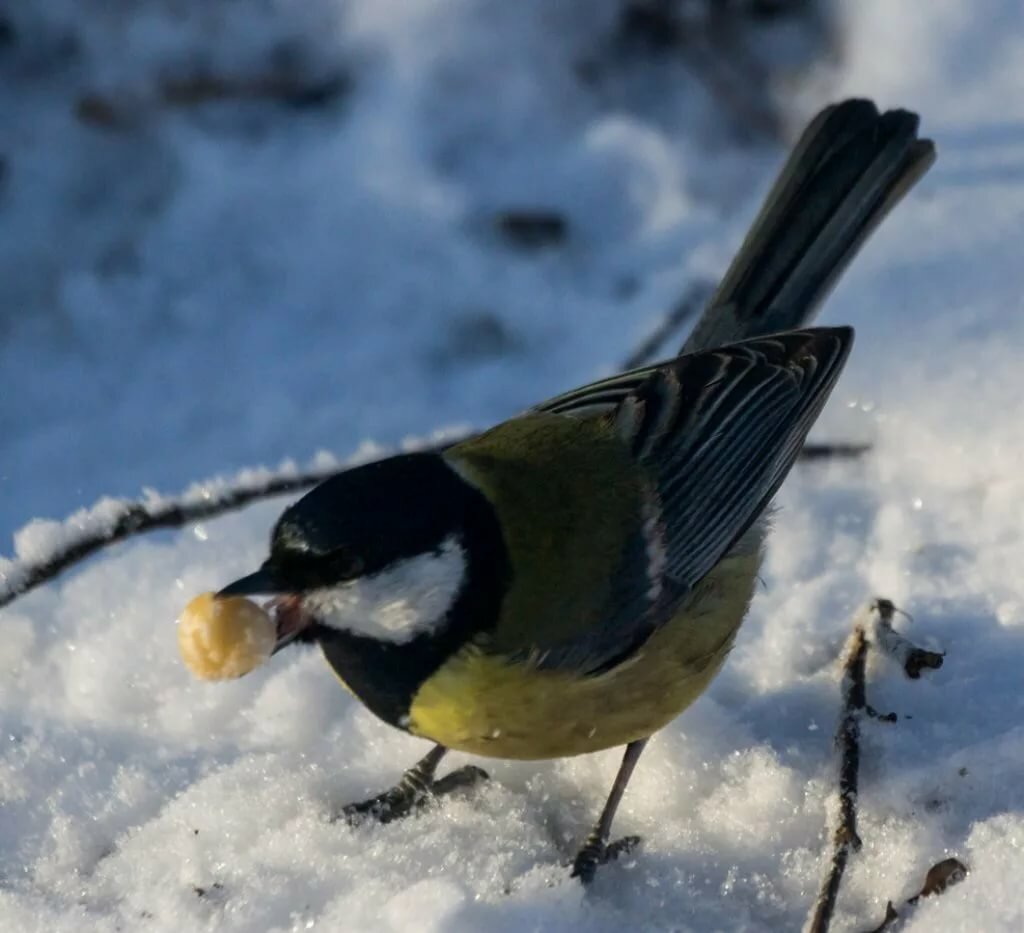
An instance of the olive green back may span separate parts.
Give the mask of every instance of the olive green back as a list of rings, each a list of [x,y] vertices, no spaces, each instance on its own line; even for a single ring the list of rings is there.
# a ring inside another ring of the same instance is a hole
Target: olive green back
[[[491,643],[494,651],[514,653],[556,645],[587,634],[606,612],[614,574],[621,568],[624,542],[635,540],[640,529],[642,473],[605,419],[575,419],[546,414],[534,414],[509,421],[446,452],[449,462],[488,497],[498,511],[515,575]]]

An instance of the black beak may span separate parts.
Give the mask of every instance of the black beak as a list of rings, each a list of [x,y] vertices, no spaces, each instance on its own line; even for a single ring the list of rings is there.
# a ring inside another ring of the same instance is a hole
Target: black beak
[[[215,598],[242,596],[271,595],[276,597],[264,605],[264,609],[269,612],[276,621],[277,635],[277,643],[272,653],[276,653],[301,636],[315,621],[302,608],[300,599],[295,593],[294,588],[285,585],[269,566],[265,563],[259,570],[233,582],[215,594]]]
[[[217,598],[235,596],[270,595],[287,592],[288,588],[283,586],[270,569],[265,565],[257,571],[233,582],[219,591],[216,595]]]

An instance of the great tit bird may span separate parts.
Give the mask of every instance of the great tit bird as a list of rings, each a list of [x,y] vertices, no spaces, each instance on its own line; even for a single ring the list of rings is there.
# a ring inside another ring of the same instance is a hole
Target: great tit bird
[[[932,141],[917,139],[917,116],[854,99],[824,110],[806,129],[709,306],[677,358],[578,388],[446,450],[395,456],[334,475],[285,510],[273,530],[269,557],[258,571],[227,586],[217,595],[273,595],[280,645],[315,640],[341,681],[384,722],[437,744],[393,789],[345,811],[388,821],[481,772],[470,768],[436,781],[435,772],[447,749],[510,759],[546,759],[626,746],[624,758],[603,812],[575,859],[572,873],[587,883],[599,865],[621,849],[609,844],[612,818],[646,741],[702,694],[728,655],[752,597],[767,533],[766,510],[840,375],[853,339],[850,327],[802,329],[865,238],[935,159]]]

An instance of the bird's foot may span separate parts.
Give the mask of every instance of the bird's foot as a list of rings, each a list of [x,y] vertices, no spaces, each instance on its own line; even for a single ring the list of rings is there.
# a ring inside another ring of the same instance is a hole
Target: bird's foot
[[[587,885],[593,880],[598,867],[632,851],[641,841],[641,837],[632,835],[607,843],[598,836],[592,834],[588,839],[575,858],[572,868],[571,877],[579,878],[582,884]]]
[[[471,788],[489,779],[489,775],[481,768],[471,765],[466,765],[435,781],[411,768],[396,786],[368,800],[347,805],[342,810],[338,818],[343,819],[351,825],[357,825],[367,820],[372,820],[384,824],[407,816],[421,809],[428,804],[457,791]]]

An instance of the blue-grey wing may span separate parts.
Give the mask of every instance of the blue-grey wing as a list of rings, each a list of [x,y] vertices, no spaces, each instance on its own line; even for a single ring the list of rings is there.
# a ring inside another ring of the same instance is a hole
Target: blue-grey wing
[[[650,494],[639,530],[623,546],[605,610],[586,633],[560,645],[549,646],[537,661],[542,666],[599,672],[619,662],[675,614],[684,598],[726,554],[760,516],[792,466],[809,431],[838,379],[852,344],[853,330],[841,327],[793,331],[688,355],[647,369],[635,385],[633,373],[596,383],[592,397],[585,388],[553,402],[552,412],[568,404],[572,416],[631,385],[614,407],[594,416],[609,418],[648,479]]]

